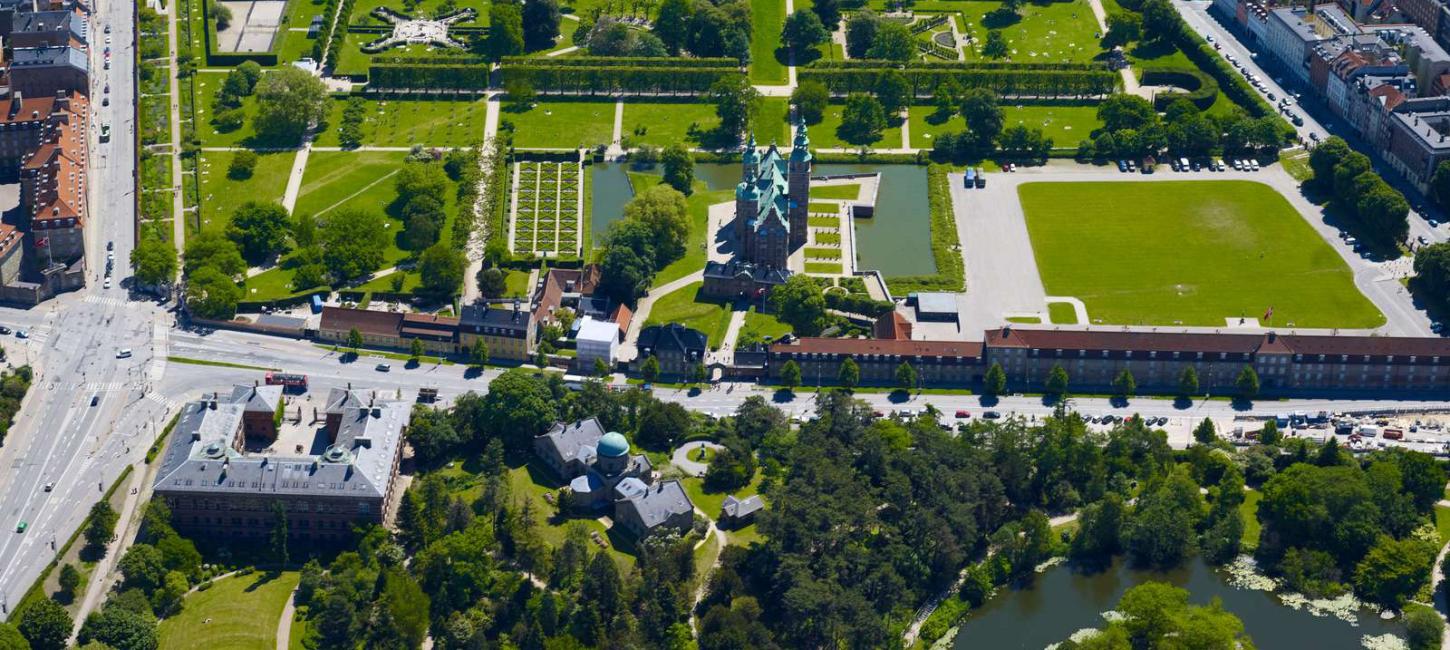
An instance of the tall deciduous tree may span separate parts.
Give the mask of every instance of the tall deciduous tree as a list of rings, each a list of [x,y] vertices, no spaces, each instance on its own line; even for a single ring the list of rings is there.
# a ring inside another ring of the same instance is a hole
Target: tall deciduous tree
[[[557,0],[527,0],[523,5],[521,19],[524,45],[527,52],[552,48],[559,33],[561,13]]]
[[[887,125],[885,112],[881,103],[875,97],[862,93],[855,93],[847,97],[839,130],[841,137],[849,143],[864,145],[880,140]]]
[[[461,293],[464,277],[466,271],[463,253],[440,241],[425,250],[419,260],[419,270],[422,280],[417,293],[432,301],[439,302],[448,302]]]
[[[366,277],[382,265],[388,244],[388,229],[382,214],[375,210],[340,208],[329,213],[321,223],[319,239],[322,247],[323,261],[337,282],[348,282]]]
[[[144,234],[131,253],[131,262],[136,280],[143,285],[156,285],[173,280],[177,272],[178,262],[175,248],[168,242],[155,235]]]
[[[792,92],[790,102],[795,109],[797,116],[808,124],[815,124],[820,122],[828,105],[830,94],[825,85],[817,81],[807,80],[801,82]]]
[[[793,360],[789,360],[781,367],[780,374],[780,379],[781,385],[789,389],[793,389],[801,385],[802,377],[802,372],[798,364]]]
[[[808,11],[796,11],[786,19],[782,32],[782,42],[794,51],[797,57],[804,56],[806,52],[811,51],[818,44],[828,41],[830,34],[816,13]]]
[[[687,197],[693,192],[694,170],[695,161],[690,151],[680,143],[673,143],[663,150],[661,157],[663,168],[663,177],[666,184]]]
[[[519,5],[507,3],[492,3],[488,9],[490,23],[485,42],[485,54],[495,61],[507,56],[514,56],[524,52],[525,45],[522,14]]]
[[[227,236],[238,246],[243,257],[255,263],[281,253],[286,249],[287,241],[292,225],[291,219],[285,207],[277,203],[249,201],[240,206],[232,215],[232,219],[227,228]]]
[[[847,357],[841,362],[838,374],[838,382],[844,387],[849,389],[857,386],[860,381],[860,370],[858,365],[852,357]]]
[[[714,83],[709,90],[708,100],[715,105],[717,114],[721,121],[719,131],[728,142],[736,142],[753,122],[759,110],[760,95],[744,76],[725,76]]]
[[[308,72],[292,66],[284,66],[263,76],[256,84],[257,112],[254,119],[256,131],[260,137],[286,143],[298,143],[307,128],[326,119],[331,103],[326,86],[321,80]]]
[[[781,285],[772,290],[768,299],[772,308],[780,320],[792,326],[795,331],[806,336],[817,335],[827,324],[826,302],[820,289],[813,279],[802,275],[794,275]]]
[[[1004,370],[999,362],[994,361],[985,374],[983,382],[985,395],[996,396],[1002,394],[1006,389],[1006,375]]]

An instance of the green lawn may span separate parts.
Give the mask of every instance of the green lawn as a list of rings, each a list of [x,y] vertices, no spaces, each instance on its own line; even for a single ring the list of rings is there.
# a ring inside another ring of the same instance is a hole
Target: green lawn
[[[514,112],[510,106],[504,106],[500,118],[501,122],[510,122],[515,126],[514,145],[520,148],[586,148],[601,144],[608,144],[612,141],[615,106],[613,101],[541,101],[525,112]]]
[[[362,145],[367,146],[405,147],[420,144],[432,147],[461,147],[476,146],[482,141],[486,115],[486,103],[483,99],[471,101],[388,100],[365,99],[365,116],[362,126]],[[318,137],[315,145],[327,147],[339,146],[339,132],[343,111],[349,100],[344,98],[334,99],[327,127]]]
[[[1442,545],[1450,542],[1450,507],[1440,506],[1438,505],[1434,507],[1434,514],[1436,526]]]
[[[758,312],[753,306],[747,313],[737,341],[737,347],[746,342],[763,341],[766,336],[770,337],[774,340],[793,331],[792,327],[778,320],[774,315]]]
[[[1010,105],[1003,107],[1005,127],[1020,124],[1028,127],[1041,129],[1045,136],[1052,138],[1055,148],[1072,149],[1083,139],[1090,139],[1093,131],[1101,127],[1101,123],[1096,116],[1096,107],[1089,105]],[[935,107],[928,105],[912,106],[909,114],[911,145],[915,148],[932,148],[935,137],[946,132],[961,132],[966,130],[965,121],[958,113],[945,120],[938,119],[935,115]]]
[[[767,145],[773,142],[777,143],[783,147],[788,147],[792,141],[789,119],[789,108],[788,99],[781,97],[770,97],[761,99],[758,113],[754,125],[754,130],[758,144]]]
[[[822,186],[811,187],[809,195],[811,199],[844,200],[854,200],[858,197],[861,187],[859,183],[854,183],[842,185]]]
[[[780,38],[785,19],[785,5],[783,0],[751,0],[752,32],[750,78],[753,83],[762,84],[785,84],[788,78],[786,67],[777,56],[777,50],[781,48]]]
[[[1271,325],[1324,328],[1371,328],[1385,323],[1383,315],[1356,289],[1348,266],[1289,204],[1269,186],[1249,181],[1165,181],[1134,182],[1027,183],[1018,187],[1039,271],[1048,294],[1082,298],[1093,321],[1108,324],[1223,326],[1228,318],[1260,318],[1269,307],[1275,310]]]
[[[408,154],[399,152],[356,151],[340,152],[323,151],[311,153],[294,213],[310,213],[319,218],[324,218],[332,211],[343,207],[380,210],[388,217],[387,225],[393,234],[400,233],[403,227],[401,216],[392,204],[397,198],[394,176]],[[452,235],[451,223],[456,213],[455,193],[450,189],[445,196],[445,210],[449,218],[440,230],[440,241],[448,242]],[[396,262],[408,256],[395,242],[385,253],[387,263]]]
[[[733,200],[734,193],[733,189],[708,191],[704,182],[696,179],[693,192],[687,200],[691,223],[685,254],[682,258],[668,265],[656,274],[652,286],[659,286],[703,269],[706,261],[706,241],[708,225],[708,210],[710,205]],[[641,194],[662,181],[661,175],[641,173],[630,173],[630,180],[636,195]]]
[[[260,153],[258,162],[251,177],[243,180],[228,179],[228,168],[234,154],[230,152],[202,152],[197,172],[200,179],[202,229],[209,230],[225,228],[236,208],[249,201],[264,201],[281,202],[296,153],[291,152]],[[195,223],[188,216],[188,226],[194,227]]]
[[[818,262],[805,262],[805,272],[815,274],[840,274],[842,271],[842,266],[840,263]]]
[[[720,121],[713,105],[694,103],[643,103],[625,102],[622,122],[622,137],[628,139],[632,146],[647,145],[665,147],[674,144],[682,144],[686,146],[697,146],[717,128]]]
[[[809,133],[812,146],[822,148],[839,148],[856,149],[864,143],[852,143],[846,141],[838,131],[841,125],[844,106],[840,104],[831,104],[827,108],[820,123],[809,127]],[[902,143],[901,129],[899,125],[882,129],[880,138],[867,144],[873,148],[886,148],[893,149],[900,148]]]
[[[703,282],[695,282],[660,298],[655,302],[649,313],[646,325],[678,323],[705,333],[709,336],[709,344],[712,349],[718,348],[723,340],[730,318],[730,311],[726,304],[699,295],[703,286]]]
[[[1077,320],[1076,311],[1070,303],[1062,302],[1052,302],[1048,304],[1049,320],[1054,324],[1078,324]]]
[[[1239,509],[1244,521],[1244,525],[1241,537],[1241,547],[1244,552],[1250,552],[1257,546],[1261,525],[1256,515],[1259,501],[1262,497],[1262,493],[1255,490],[1245,491],[1245,500],[1240,504]],[[1437,522],[1439,517],[1437,508]]]
[[[976,39],[966,50],[967,61],[985,59],[979,52],[989,29],[996,28],[1001,30],[1008,43],[1010,60],[1021,63],[1076,62],[1092,61],[1102,50],[1095,35],[1099,30],[1088,0],[1070,0],[1061,2],[1023,3],[1020,17],[1005,24],[993,23],[986,16],[1000,6],[1001,2],[989,1],[957,2],[935,2],[928,6],[918,3],[914,8],[918,11],[941,8],[962,13],[964,20],[963,28]]]
[[[840,212],[840,207],[837,203],[829,202],[820,202],[812,201],[808,203],[808,211],[813,214],[835,214]],[[835,225],[839,225],[838,217],[831,220],[835,221]]]
[[[718,519],[725,497],[733,494],[739,499],[757,494],[763,474],[758,470],[749,484],[737,490],[728,492],[710,492],[705,489],[701,478],[688,477],[681,480],[687,494],[696,507],[712,519]]]
[[[197,592],[187,597],[181,614],[160,621],[159,630],[159,650],[206,648],[232,650],[275,650],[277,624],[286,602],[299,580],[298,572],[284,572],[276,576],[258,571],[250,575],[225,578],[217,581],[207,590]]]

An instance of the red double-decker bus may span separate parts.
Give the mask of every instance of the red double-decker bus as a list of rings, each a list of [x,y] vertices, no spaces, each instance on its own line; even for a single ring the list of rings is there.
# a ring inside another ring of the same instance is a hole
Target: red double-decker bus
[[[270,372],[265,375],[265,384],[272,385],[281,385],[288,388],[303,390],[307,389],[307,379],[306,375],[292,373]]]

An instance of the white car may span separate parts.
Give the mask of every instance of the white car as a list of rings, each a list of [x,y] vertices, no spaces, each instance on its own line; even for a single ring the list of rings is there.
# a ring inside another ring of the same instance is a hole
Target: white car
[[[104,279],[103,286],[104,289],[109,289],[111,286],[111,278],[108,276]]]
[[[123,348],[117,351],[116,358],[121,359],[130,358],[132,355],[132,350],[128,348]]]
[[[1255,160],[1250,160],[1251,171],[1259,171],[1260,169],[1259,163]]]

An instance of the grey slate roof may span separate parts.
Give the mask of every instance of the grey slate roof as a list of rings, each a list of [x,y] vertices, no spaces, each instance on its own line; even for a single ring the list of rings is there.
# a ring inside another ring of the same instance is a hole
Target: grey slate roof
[[[692,512],[693,505],[678,479],[658,482],[643,494],[619,503],[619,507],[634,511],[645,528],[649,529],[664,523],[673,515]]]
[[[88,71],[88,64],[85,53],[80,49],[67,46],[53,46],[51,47],[17,48],[13,50],[12,68],[27,68],[57,66],[68,66],[83,71]]]
[[[191,493],[301,495],[367,498],[384,498],[392,477],[393,461],[402,442],[403,430],[410,418],[411,405],[403,401],[373,401],[373,409],[363,405],[344,408],[336,442],[320,456],[288,454],[246,454],[232,447],[247,402],[231,401],[230,397],[219,400],[201,400],[185,405],[171,435],[153,488],[159,493]],[[234,395],[251,396],[252,386],[234,388]],[[336,402],[362,404],[357,395]]]
[[[759,495],[753,495],[744,499],[738,499],[732,495],[727,496],[722,505],[722,512],[726,517],[740,518],[760,510],[764,507],[763,501]]]
[[[41,12],[27,12],[14,14],[12,33],[38,33],[66,31],[77,40],[82,42],[86,42],[83,23],[72,11],[43,11]]]
[[[644,328],[640,333],[637,345],[642,357],[650,354],[677,353],[698,359],[703,357],[708,340],[705,334],[677,323],[672,323],[667,325],[657,325]]]
[[[606,433],[595,417],[569,424],[557,423],[546,433],[542,435],[544,442],[553,448],[561,460],[566,463],[576,458],[582,463],[587,464],[592,461],[596,453],[595,448],[599,439]]]
[[[248,386],[244,385],[236,385],[233,390],[230,400],[231,402],[243,405],[244,411],[251,412],[274,413],[282,395],[282,386],[278,385]]]
[[[461,311],[459,326],[461,330],[479,333],[486,331],[495,331],[519,338],[526,336],[532,317],[527,305],[494,305],[481,303],[464,306]]]

